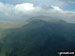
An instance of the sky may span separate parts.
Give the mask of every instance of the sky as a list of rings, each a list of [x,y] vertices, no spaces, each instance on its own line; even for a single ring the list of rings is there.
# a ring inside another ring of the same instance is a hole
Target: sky
[[[15,6],[15,4],[28,3],[32,3],[36,5],[51,5],[58,6],[66,10],[75,10],[75,5],[74,7],[75,3],[75,0],[0,0],[0,2],[6,3],[9,4],[14,4]]]
[[[63,19],[69,22],[75,22],[75,18],[74,20],[75,16],[75,0],[0,0],[0,19],[3,20],[1,19],[12,20],[25,20],[25,19],[37,16],[42,15],[54,17]]]

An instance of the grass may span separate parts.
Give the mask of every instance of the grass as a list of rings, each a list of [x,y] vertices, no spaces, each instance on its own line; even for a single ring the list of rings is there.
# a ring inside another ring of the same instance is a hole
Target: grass
[[[0,54],[0,56],[5,56],[5,51],[1,51]]]
[[[3,50],[1,51],[0,52],[0,56],[6,56],[5,53],[5,51]]]

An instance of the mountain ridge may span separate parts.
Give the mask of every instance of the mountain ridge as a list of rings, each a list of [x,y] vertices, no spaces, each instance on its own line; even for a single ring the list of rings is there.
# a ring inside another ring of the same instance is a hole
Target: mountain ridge
[[[75,48],[75,40],[74,42],[75,38],[74,39],[75,35],[74,33],[75,33],[74,29],[75,31],[75,24],[64,22],[66,21],[60,20],[56,21],[52,21],[52,22],[48,20],[48,21],[40,19],[42,18],[37,18],[37,20],[35,16],[33,20],[32,18],[29,22],[28,20],[28,23],[23,25],[23,26],[17,28],[13,28],[5,30],[5,36],[3,38],[1,43],[0,44],[2,44],[2,46],[1,50],[5,50],[5,55],[8,56],[50,56],[50,55],[54,56],[58,56],[57,52],[58,53],[60,51],[73,51],[75,50],[74,46]]]
[[[75,39],[74,36],[75,36],[74,34],[75,30],[74,32],[75,29],[72,28],[75,27],[75,25],[74,25],[70,27],[71,26],[67,23],[64,23],[64,21],[62,22],[60,22],[60,19],[58,23],[56,22],[50,22],[50,23],[46,21],[42,20],[35,20],[33,21],[32,21],[29,23],[20,28],[16,29],[12,29],[8,31],[7,35],[4,42],[7,55],[8,56],[15,56],[13,55],[18,56],[51,56],[49,55],[56,56],[54,55],[58,56],[57,53],[59,51],[70,51],[75,50],[74,48],[75,46],[72,45],[74,45],[73,43]],[[10,51],[12,52],[9,52]]]

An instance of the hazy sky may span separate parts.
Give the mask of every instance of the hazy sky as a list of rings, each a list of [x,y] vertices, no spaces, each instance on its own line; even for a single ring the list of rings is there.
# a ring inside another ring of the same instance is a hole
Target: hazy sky
[[[0,1],[4,3],[13,4],[26,3],[32,3],[36,5],[43,5],[41,4],[46,5],[51,5],[58,6],[64,9],[69,10],[75,10],[75,0],[0,0]]]
[[[1,19],[8,20],[23,20],[33,17],[42,15],[47,16],[58,18],[63,19],[69,22],[75,22],[75,0],[0,0],[0,19],[3,20]]]

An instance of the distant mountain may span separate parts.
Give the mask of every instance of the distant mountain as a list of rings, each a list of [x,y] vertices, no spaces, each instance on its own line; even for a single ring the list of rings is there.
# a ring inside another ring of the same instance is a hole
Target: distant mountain
[[[18,22],[10,21],[0,20],[0,29],[4,29],[13,28],[19,27],[25,24],[25,22]]]
[[[4,50],[5,50],[5,55],[8,56],[58,56],[57,52],[58,53],[60,51],[74,51],[75,49],[75,24],[68,23],[62,20],[50,20],[49,17],[44,17],[44,19],[40,17],[34,17],[34,20],[33,18],[27,22],[29,23],[27,24],[26,24],[23,26],[19,28],[10,29],[6,30],[6,35],[3,39],[2,41],[4,41],[0,44],[3,44],[1,49]]]
[[[38,16],[30,18],[30,20],[28,18],[28,21],[31,21],[36,20],[34,19],[39,20],[37,19],[41,20],[50,21],[50,22],[55,21],[59,21],[60,19],[52,17],[40,15],[41,16]]]

